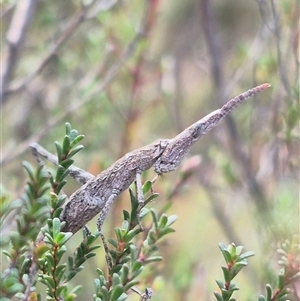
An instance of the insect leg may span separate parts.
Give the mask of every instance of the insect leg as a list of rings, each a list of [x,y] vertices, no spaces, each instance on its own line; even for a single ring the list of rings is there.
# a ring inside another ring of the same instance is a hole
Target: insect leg
[[[143,227],[140,222],[140,212],[141,210],[144,206],[144,197],[142,189],[141,172],[140,170],[136,170],[136,179],[137,195],[138,201],[137,216],[137,220],[139,225],[142,230],[143,228]]]
[[[104,221],[111,206],[113,202],[116,198],[118,194],[117,193],[113,193],[108,199],[105,204],[101,211],[101,212],[97,221],[97,227],[100,234],[102,240],[103,246],[105,250],[106,255],[105,256],[108,266],[111,271],[112,268],[112,263],[111,258],[109,252],[109,250],[105,237],[102,232],[102,228]]]

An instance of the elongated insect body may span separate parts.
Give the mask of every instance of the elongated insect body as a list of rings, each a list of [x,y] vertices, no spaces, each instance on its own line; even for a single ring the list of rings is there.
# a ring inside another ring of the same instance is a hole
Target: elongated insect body
[[[61,218],[66,224],[63,231],[75,233],[86,225],[86,223],[100,213],[97,225],[100,233],[105,218],[110,207],[114,200],[136,180],[137,184],[138,199],[140,204],[140,209],[143,205],[143,201],[141,177],[142,172],[153,167],[155,171],[158,175],[175,170],[180,164],[195,142],[210,130],[217,125],[218,122],[231,112],[241,103],[252,96],[270,87],[271,86],[266,83],[253,88],[228,101],[222,108],[214,111],[190,126],[172,139],[162,139],[127,154],[117,161],[110,167],[95,177],[76,167],[70,167],[70,175],[84,185],[72,194],[68,201],[64,204]],[[47,158],[56,165],[57,163],[55,157],[46,151],[38,144],[30,145],[34,151]]]
[[[259,86],[253,88],[241,94],[227,102],[222,108],[214,111],[203,118],[196,122],[172,139],[170,141],[168,145],[162,154],[154,164],[154,169],[156,173],[160,174],[169,172],[175,170],[181,163],[184,158],[191,148],[194,143],[199,140],[200,137],[204,135],[209,131],[216,126],[218,122],[231,112],[240,104],[252,96],[270,87],[270,85],[266,83]]]
[[[102,172],[97,176],[87,181],[84,185],[71,195],[68,201],[64,204],[61,219],[66,222],[66,224],[63,230],[66,232],[71,232],[75,233],[83,227],[89,221],[101,211],[104,212],[108,206],[109,208],[108,201],[112,203],[114,199],[129,187],[140,173],[151,168],[159,156],[161,155],[168,143],[168,140],[160,140],[141,148],[128,153],[117,161],[110,167]]]

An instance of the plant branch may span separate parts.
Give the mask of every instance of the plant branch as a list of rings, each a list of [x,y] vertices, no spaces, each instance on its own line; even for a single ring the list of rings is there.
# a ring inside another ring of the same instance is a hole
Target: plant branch
[[[55,165],[58,166],[58,162],[57,157],[46,150],[40,145],[37,143],[33,143],[29,146],[31,147],[33,156],[36,158],[37,162],[41,162],[40,156],[44,157],[45,158]],[[95,177],[91,174],[84,170],[72,165],[72,166],[69,167],[69,175],[75,179],[77,181],[82,184],[84,184],[89,180]]]
[[[223,104],[226,98],[224,86],[223,73],[223,64],[218,44],[216,37],[217,37],[214,18],[212,9],[211,2],[207,0],[200,0],[203,23],[204,34],[208,45],[211,62],[211,72],[213,81],[219,102]],[[247,183],[248,189],[253,198],[258,211],[266,211],[268,207],[266,197],[262,188],[257,181],[251,166],[250,161],[246,154],[242,149],[242,144],[238,133],[236,124],[231,116],[228,116],[225,121],[230,144],[230,149],[233,155],[240,164],[242,171],[244,181]]]
[[[105,5],[101,4],[101,3],[96,6],[96,8],[90,7],[90,9],[83,7],[80,12],[79,12],[70,20],[69,24],[54,44],[50,49],[48,53],[41,61],[36,69],[29,75],[24,78],[17,81],[11,84],[11,87],[4,91],[3,98],[6,99],[8,95],[19,91],[30,83],[37,75],[41,73],[51,60],[52,58],[57,52],[77,31],[80,26],[83,22],[91,20],[96,17],[99,12],[102,11],[111,9],[118,1],[112,1]],[[89,12],[92,11],[92,13]],[[2,86],[5,87],[5,85]]]
[[[25,152],[30,144],[38,141],[45,135],[53,128],[65,120],[67,116],[81,108],[84,105],[94,99],[94,96],[98,95],[105,90],[110,83],[114,80],[118,73],[125,64],[134,54],[139,42],[144,36],[143,27],[136,35],[128,46],[123,53],[119,61],[110,68],[105,75],[103,80],[97,86],[90,90],[88,94],[80,100],[78,99],[74,104],[67,107],[65,111],[57,117],[55,117],[49,121],[47,125],[38,132],[27,139],[21,143],[16,148],[8,150],[6,154],[1,158],[0,165],[4,165],[10,162]]]
[[[3,64],[3,68],[1,74],[1,81],[0,102],[2,106],[5,103],[7,94],[5,88],[9,83],[14,71],[16,63],[18,62],[18,56],[22,49],[23,43],[31,21],[32,21],[37,1],[35,0],[22,0],[17,3],[9,29],[6,36],[7,46],[6,52],[7,54]]]

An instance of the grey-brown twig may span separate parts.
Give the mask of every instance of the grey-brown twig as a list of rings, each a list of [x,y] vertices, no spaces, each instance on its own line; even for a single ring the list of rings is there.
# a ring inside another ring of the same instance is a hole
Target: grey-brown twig
[[[52,154],[36,143],[32,143],[30,146],[33,155],[39,163],[41,161],[40,156],[44,157],[55,165],[58,165],[58,161],[56,156]],[[70,166],[69,169],[69,175],[76,179],[79,183],[84,184],[89,180],[95,177],[91,174],[75,166]]]
[[[91,177],[84,185],[72,194],[63,207],[61,218],[66,224],[63,231],[75,233],[79,230],[84,227],[86,223],[100,213],[97,224],[98,229],[100,233],[105,218],[110,207],[114,200],[136,180],[138,194],[139,208],[143,207],[143,196],[141,192],[141,173],[144,171],[154,167],[155,172],[159,175],[175,170],[180,164],[192,146],[201,136],[205,134],[227,115],[231,112],[241,103],[250,97],[270,87],[270,85],[266,83],[249,90],[232,99],[228,102],[220,109],[214,111],[193,124],[178,135],[172,139],[161,139],[148,145],[127,154],[114,163],[112,166],[105,170],[95,177]],[[35,143],[32,147],[36,152],[56,163],[51,154],[42,151]],[[82,183],[82,178],[79,168],[72,168],[71,175],[77,180]],[[87,174],[82,177],[88,179],[91,175]],[[77,172],[72,174],[72,170]]]

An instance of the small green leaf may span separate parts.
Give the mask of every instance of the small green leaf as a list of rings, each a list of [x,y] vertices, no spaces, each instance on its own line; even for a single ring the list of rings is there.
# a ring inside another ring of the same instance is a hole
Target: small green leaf
[[[76,137],[77,139],[78,133],[78,131],[76,129],[72,129],[69,134],[70,140],[73,141]]]
[[[239,269],[243,267],[248,265],[248,263],[246,259],[243,260],[238,262],[237,261],[234,265],[234,268]]]
[[[249,252],[246,252],[241,255],[237,258],[237,261],[242,261],[244,259],[251,257],[255,255],[255,253],[251,251],[247,251]]]
[[[129,242],[130,241],[136,236],[140,233],[143,232],[143,229],[139,228],[135,228],[137,229],[130,230],[126,235],[124,238],[125,242]]]
[[[97,254],[93,252],[92,252],[90,253],[89,253],[85,256],[86,260],[95,256]]]
[[[221,242],[218,244],[221,251],[227,250],[227,245]]]
[[[37,177],[37,185],[40,190],[47,182],[49,178],[49,173],[45,174],[38,174]]]
[[[280,274],[278,276],[277,283],[277,287],[278,289],[282,289],[284,287],[285,283],[285,278],[284,271],[280,271]]]
[[[138,251],[136,246],[133,244],[131,244],[130,247],[130,251],[131,261],[134,262],[136,261],[138,255]]]
[[[149,210],[148,208],[144,207],[140,210],[139,214],[139,218],[142,219],[148,214]]]
[[[113,275],[112,282],[113,286],[115,286],[119,284],[121,284],[121,280],[119,275],[115,273]]]
[[[270,284],[267,284],[266,286],[267,300],[268,301],[270,301],[273,295],[273,291],[272,288]]]
[[[53,213],[53,217],[60,217],[61,211],[62,213],[63,208],[60,207],[56,209],[55,210]],[[62,223],[61,221],[61,228],[63,228],[65,224],[64,220]]]
[[[167,225],[168,219],[166,214],[162,214],[159,220],[158,224],[158,228],[161,229],[162,229]]]
[[[60,264],[62,265],[57,266],[55,271],[54,273],[54,277],[56,278],[56,282],[58,280],[60,283],[62,280],[63,274],[66,268],[66,265],[64,264]]]
[[[52,276],[44,275],[43,274],[43,279],[44,279],[48,287],[53,290],[55,289],[55,284],[54,280]]]
[[[102,286],[100,290],[103,297],[102,296],[102,301],[110,301],[109,293],[106,287],[107,286]]]
[[[19,250],[24,244],[24,242],[21,236],[17,233],[13,233],[12,235],[11,233],[11,242],[13,246],[13,247],[15,250]]]
[[[219,243],[219,247],[222,253],[226,263],[228,264],[229,263],[233,260],[232,259],[231,255],[227,249],[227,246],[223,243]]]
[[[134,261],[131,268],[132,272],[134,272],[141,268],[143,264],[141,263],[143,262],[138,261]]]
[[[276,297],[279,298],[275,301],[286,301],[287,299],[287,294],[286,293],[281,296]]]
[[[60,194],[57,200],[56,199],[57,205],[58,206],[62,206],[62,205],[66,199],[68,197],[64,194],[61,195]]]
[[[20,270],[20,274],[25,274],[26,270],[28,269],[31,262],[32,261],[28,258],[25,258],[21,265]]]
[[[96,244],[98,245],[95,245],[91,247],[90,247],[86,250],[86,254],[91,252],[92,251],[100,248],[101,246],[101,244]]]
[[[85,257],[79,257],[81,258],[77,258],[76,263],[76,267],[80,267],[85,261]]]
[[[58,162],[59,164],[62,160],[62,153],[63,155],[61,144],[60,146],[59,142],[55,141],[55,145],[57,153]]]
[[[123,211],[123,219],[129,221],[130,221],[130,215],[128,211],[124,210]]]
[[[239,273],[243,266],[238,267],[236,268],[237,267],[232,268],[230,274],[231,272],[231,279],[234,279],[238,273]]]
[[[28,182],[25,188],[25,192],[28,197],[29,200],[31,200],[35,199],[36,195],[35,194],[35,188],[33,182]],[[28,205],[30,206],[30,204],[28,201]],[[23,198],[24,200],[26,199],[24,198]]]
[[[69,281],[74,277],[76,276],[77,272],[76,270],[72,270],[70,271],[69,271],[67,275],[66,280]]]
[[[74,261],[73,257],[69,256],[68,259],[68,265],[69,269],[72,269],[73,267]]]
[[[125,285],[127,283],[129,272],[129,268],[127,264],[123,264],[122,269],[120,275],[121,284]]]
[[[60,261],[60,259],[64,254],[67,250],[66,246],[64,245],[62,246],[58,249],[58,250],[56,254],[56,256]],[[69,233],[71,232],[66,232]]]
[[[67,169],[74,163],[74,160],[69,158],[68,158],[64,160],[60,163],[62,167],[63,166],[66,170]]]
[[[143,194],[144,195],[148,193],[152,188],[153,183],[151,182],[153,181],[146,181],[143,186],[142,188]]]
[[[128,229],[129,231],[129,225],[130,227],[129,221],[125,220],[124,220],[122,224],[122,229],[127,231]]]
[[[154,228],[156,231],[158,228],[158,216],[155,210],[156,209],[151,208],[150,211],[152,216]]]
[[[77,285],[79,286],[75,286],[71,291],[70,294],[75,294],[82,289],[82,285]]]
[[[63,166],[59,165],[58,165],[55,178],[55,181],[58,182],[64,178],[62,177],[65,171],[65,168]]]
[[[228,245],[227,250],[230,254],[232,259],[235,259],[236,257],[236,247],[234,243],[230,243],[232,244]]]
[[[124,237],[127,231],[125,230],[120,229],[122,228],[115,228],[115,230],[116,236],[118,241],[123,241],[123,237]]]
[[[116,248],[118,247],[118,245],[117,241],[113,240],[115,239],[109,238],[108,240],[108,244],[109,243]]]
[[[61,227],[60,219],[56,217],[55,217],[52,222],[52,228],[54,241],[56,238],[56,236],[60,233]]]
[[[148,234],[147,239],[148,244],[151,245],[155,244],[155,243],[157,240],[156,234],[152,231],[151,230]]]
[[[54,178],[52,174],[51,173],[49,180],[52,188],[54,185]]]
[[[175,232],[176,231],[172,228],[168,227],[169,228],[164,228],[164,229],[159,231],[158,238],[159,239],[168,234],[171,233]]]
[[[243,246],[237,246],[236,249],[236,255],[240,255],[243,249]]]
[[[239,288],[236,284],[232,283],[231,282],[228,290],[232,292],[235,291],[239,290]]]
[[[65,135],[63,142],[62,149],[63,155],[67,155],[70,149],[70,142],[71,144],[70,137],[67,135]]]
[[[123,290],[123,286],[121,284],[117,284],[119,285],[114,286],[111,293],[110,298],[111,301],[115,301],[119,299],[118,298],[122,295],[124,291]]]
[[[132,287],[140,283],[141,282],[137,280],[133,280],[129,282],[124,286],[124,291],[126,292]]]
[[[225,287],[223,282],[219,280],[216,280],[216,282],[218,286],[221,290],[225,288],[223,287]]]
[[[232,293],[225,289],[222,289],[222,295],[223,299],[227,301],[231,297]]]
[[[2,250],[2,252],[4,255],[8,257],[9,260],[11,258],[11,254],[6,250]]]
[[[152,256],[150,257],[144,262],[148,264],[149,263],[154,262],[158,262],[163,260],[163,257],[161,256]]]
[[[178,216],[176,215],[172,215],[168,217],[167,227],[168,225],[168,227],[174,223],[178,218]]]
[[[82,140],[83,140],[84,136],[85,135],[78,135],[76,138],[71,141],[70,147],[72,148]]]
[[[56,289],[56,294],[58,295],[62,294],[62,293],[67,287],[67,285],[66,284],[63,284],[59,285]],[[71,299],[72,300],[75,298]]]
[[[125,301],[128,297],[128,295],[124,293],[116,300],[119,301]]]
[[[133,192],[131,188],[130,187],[129,191],[131,203],[132,215],[133,219],[136,215],[136,213],[138,206],[138,201]]]
[[[216,296],[217,301],[224,301],[224,300],[219,292],[214,292],[215,298]]]
[[[67,182],[66,180],[61,180],[63,181],[60,181],[55,190],[56,193],[60,193],[61,189],[64,187]]]
[[[49,185],[47,185],[45,186],[40,188],[37,192],[38,197],[40,197],[46,194],[50,189]]]
[[[222,266],[223,275],[225,282],[229,283],[231,280],[230,272],[229,271],[227,267],[224,267]]]
[[[265,297],[262,295],[260,295],[258,299],[258,301],[267,301]]]
[[[278,255],[279,254],[287,257],[288,255],[286,251],[280,248],[278,249],[277,250]]]
[[[64,178],[69,174],[70,170],[69,169],[65,169],[60,178],[58,181],[58,182],[63,181]]]
[[[35,182],[35,178],[34,174],[35,174],[33,169],[31,165],[26,161],[24,161],[23,160],[22,165],[25,169],[27,172],[29,176],[31,181],[34,182]]]
[[[45,258],[49,266],[50,268],[51,266],[51,268],[55,266],[55,262],[53,256],[50,252],[48,252],[45,254]]]
[[[64,245],[70,238],[73,235],[72,232],[65,232],[67,233],[60,232],[55,238],[55,242],[60,246]]]
[[[135,269],[134,273],[133,271],[132,274],[132,279],[136,278],[139,274],[141,274],[143,270],[143,266],[142,265],[139,269]]]
[[[283,256],[282,256],[280,260],[277,261],[278,264],[282,266],[288,267],[289,262],[287,258]]]
[[[68,153],[68,158],[74,157],[73,156],[84,148],[84,147],[83,145],[79,145],[75,147],[70,151],[69,155]]]
[[[154,193],[152,194],[145,200],[144,205],[146,205],[154,199],[158,197],[160,195],[158,193]]]
[[[72,128],[70,123],[68,121],[67,123],[66,121],[65,126],[66,135],[69,135],[71,131]]]

